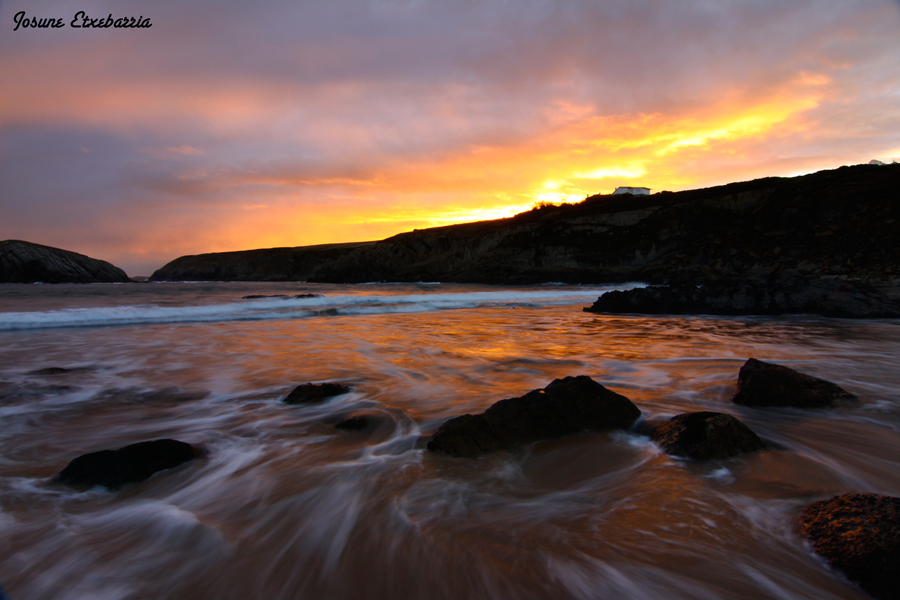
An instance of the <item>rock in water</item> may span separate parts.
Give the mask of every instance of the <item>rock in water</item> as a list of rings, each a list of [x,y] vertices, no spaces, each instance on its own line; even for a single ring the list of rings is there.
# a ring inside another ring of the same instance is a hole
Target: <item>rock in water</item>
[[[687,284],[667,286],[652,286],[622,291],[611,291],[604,294],[590,307],[585,307],[583,311],[600,313],[748,315],[814,314],[831,317],[852,318],[892,318],[900,316],[900,304],[880,291],[864,283],[812,277],[800,277],[795,272],[785,271],[769,281],[747,279],[736,281],[711,281],[701,286]]]
[[[351,392],[349,387],[335,383],[324,383],[320,384],[306,383],[300,385],[293,390],[288,396],[284,398],[284,402],[291,405],[302,404],[320,403],[331,397]]]
[[[75,486],[90,486],[101,485],[111,489],[117,489],[127,484],[145,480],[158,471],[174,468],[201,455],[201,451],[190,444],[170,439],[162,439],[131,444],[118,450],[105,450],[82,455],[71,461],[55,479],[62,483]]]
[[[131,282],[125,272],[107,262],[64,250],[17,240],[0,241],[0,283],[82,283]]]
[[[754,407],[778,407],[823,408],[832,406],[838,401],[857,401],[856,396],[828,381],[804,374],[784,366],[768,363],[751,358],[740,369],[736,394],[733,399],[734,403]]]
[[[655,428],[650,437],[656,442],[670,455],[682,456],[696,460],[725,459],[744,453],[762,449],[764,445],[757,435],[738,419],[731,415],[714,412],[695,412],[676,416],[666,423]]]
[[[870,494],[847,494],[811,504],[802,512],[800,519],[801,533],[809,540],[815,552],[827,559],[834,568],[842,572],[852,581],[858,584],[868,593],[882,600],[900,600],[900,498]]]
[[[323,297],[323,294],[308,293],[301,294],[290,295],[284,294],[264,295],[260,294],[246,295],[241,298],[243,299],[257,299],[280,298],[306,299]]]
[[[434,435],[428,445],[430,451],[461,457],[473,457],[489,452],[549,438],[553,438],[586,430],[599,431],[629,428],[640,416],[641,412],[628,398],[607,389],[586,375],[555,380],[542,390],[534,390],[521,397],[499,401],[477,416],[468,414],[450,420],[443,424]]]
[[[353,431],[360,431],[368,428],[372,425],[372,421],[367,415],[353,415],[339,422],[335,425],[335,429],[339,429]]]

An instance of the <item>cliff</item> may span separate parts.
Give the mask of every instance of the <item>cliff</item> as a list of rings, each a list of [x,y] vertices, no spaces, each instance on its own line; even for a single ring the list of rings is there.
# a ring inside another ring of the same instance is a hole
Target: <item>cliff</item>
[[[95,259],[73,252],[18,240],[0,241],[0,283],[94,283],[129,282],[128,278],[124,271],[107,262]]]
[[[361,242],[359,243],[331,244],[290,248],[280,248],[239,251],[184,256],[169,262],[151,276],[149,281],[304,281],[312,278],[316,269],[352,251],[365,248],[375,242]]]
[[[531,283],[551,281],[593,283],[639,280],[660,283],[685,283],[735,279],[796,269],[803,275],[853,277],[876,283],[894,279],[900,259],[900,244],[895,243],[899,211],[900,169],[900,165],[858,165],[791,178],[774,177],[685,192],[663,192],[647,196],[593,196],[578,204],[544,207],[504,219],[418,230],[373,243],[341,245],[338,253],[315,252],[315,247],[215,254],[180,258],[154,274],[153,279],[176,279],[174,266],[179,265],[195,279],[303,279],[322,282],[425,281],[504,283]],[[289,266],[290,256],[305,255],[301,266]],[[212,276],[204,261],[214,261],[217,275]],[[285,266],[277,270],[267,266],[276,262]]]

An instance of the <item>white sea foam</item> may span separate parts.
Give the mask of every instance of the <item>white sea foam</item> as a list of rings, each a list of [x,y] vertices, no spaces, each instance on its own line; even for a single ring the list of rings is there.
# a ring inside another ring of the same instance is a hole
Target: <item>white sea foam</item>
[[[326,316],[426,312],[473,308],[556,305],[590,302],[613,287],[594,287],[581,289],[510,290],[454,293],[386,294],[343,295],[311,298],[264,298],[245,301],[187,306],[162,306],[150,304],[85,308],[70,308],[58,310],[0,313],[0,331],[9,331],[67,327],[92,327],[114,325],[137,325],[167,323],[188,323],[293,319]],[[614,289],[633,288],[638,284],[627,284]]]

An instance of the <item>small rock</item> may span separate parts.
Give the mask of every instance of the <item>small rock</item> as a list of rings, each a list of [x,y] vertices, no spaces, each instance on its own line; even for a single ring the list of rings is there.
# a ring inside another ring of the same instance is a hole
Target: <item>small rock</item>
[[[192,445],[172,439],[162,439],[132,444],[117,450],[105,450],[82,455],[71,461],[57,476],[56,481],[73,486],[90,486],[101,485],[111,489],[117,489],[127,484],[145,480],[158,471],[174,468],[201,455],[201,451]]]
[[[48,367],[42,369],[36,370],[29,373],[30,375],[43,376],[48,376],[64,374],[68,373],[73,370],[59,367]]]
[[[555,380],[542,390],[534,390],[521,397],[503,400],[494,404],[483,413],[476,415],[467,414],[447,421],[436,432],[427,446],[430,451],[461,457],[473,457],[493,451],[586,430],[599,431],[629,428],[640,416],[641,412],[628,398],[607,389],[586,375]]]
[[[764,445],[757,435],[738,419],[731,415],[714,412],[695,412],[676,416],[666,423],[655,427],[650,436],[656,442],[669,454],[698,460],[725,459],[744,453],[762,449]]]
[[[398,429],[397,415],[390,411],[374,410],[363,410],[336,416],[333,427],[340,432],[340,438],[347,442],[358,443],[365,440],[367,444],[377,444],[397,437]]]
[[[900,498],[870,494],[847,494],[811,504],[800,515],[800,531],[810,542],[814,551],[871,595],[882,600],[900,600]]]
[[[370,425],[370,419],[364,415],[355,415],[338,422],[335,426],[335,428],[340,429],[357,431],[367,429]]]
[[[857,401],[856,396],[828,381],[804,374],[784,366],[768,363],[751,358],[740,369],[736,393],[733,399],[734,403],[754,407],[782,407],[821,408],[833,406],[837,401]]]
[[[323,294],[308,293],[303,294],[297,294],[292,296],[285,294],[263,295],[258,294],[250,295],[246,295],[241,298],[243,299],[252,299],[275,298],[290,298],[299,299],[316,298],[323,297]]]
[[[254,299],[275,298],[288,298],[289,296],[285,294],[268,295],[256,294],[251,295],[246,295],[241,298],[244,299]]]
[[[349,387],[335,383],[324,383],[320,384],[308,383],[298,385],[288,396],[284,398],[284,402],[292,405],[301,404],[320,403],[331,397],[351,392]]]

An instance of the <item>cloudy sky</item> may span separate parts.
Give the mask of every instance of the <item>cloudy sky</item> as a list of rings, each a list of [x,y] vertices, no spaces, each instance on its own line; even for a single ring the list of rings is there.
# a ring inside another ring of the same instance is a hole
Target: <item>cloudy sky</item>
[[[21,239],[72,250],[113,262],[132,275],[147,274],[180,254],[379,239],[414,228],[512,215],[540,201],[575,201],[625,185],[682,190],[772,175],[789,176],[877,159],[900,159],[900,1],[888,0],[314,0],[239,2],[232,0],[0,0],[0,239]],[[153,27],[139,29],[84,29],[70,26],[78,10],[92,17],[146,17]],[[14,28],[20,11],[28,18],[62,18],[64,28]]]

